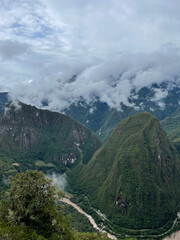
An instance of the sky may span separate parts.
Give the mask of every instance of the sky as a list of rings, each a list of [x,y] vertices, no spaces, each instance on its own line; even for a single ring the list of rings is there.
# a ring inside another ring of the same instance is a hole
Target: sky
[[[180,0],[68,0],[0,0],[0,92],[9,91],[11,99],[17,99],[41,107],[44,101],[50,102],[48,108],[52,110],[62,110],[82,97],[88,103],[96,101],[97,97],[103,102],[107,102],[110,107],[118,108],[121,102],[129,106],[128,99],[133,90],[137,90],[144,86],[150,87],[152,83],[158,83],[167,82],[170,88],[180,83],[180,52]],[[168,93],[162,90],[155,94],[155,100],[161,101]]]

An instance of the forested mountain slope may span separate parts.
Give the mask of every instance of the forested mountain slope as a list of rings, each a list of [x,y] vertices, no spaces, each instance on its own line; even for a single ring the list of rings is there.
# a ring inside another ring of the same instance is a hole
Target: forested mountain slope
[[[73,170],[72,175],[81,191],[87,195],[92,205],[101,210],[114,224],[128,228],[157,228],[162,226],[177,215],[178,205],[180,198],[180,157],[177,151],[173,145],[168,139],[164,131],[155,117],[148,113],[141,113],[128,118],[121,122],[109,138],[101,148],[97,150],[90,162],[85,166],[82,165]]]

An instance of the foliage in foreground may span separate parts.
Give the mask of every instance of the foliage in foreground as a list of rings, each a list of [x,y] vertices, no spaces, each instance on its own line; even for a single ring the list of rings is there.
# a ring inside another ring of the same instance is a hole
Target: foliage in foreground
[[[0,240],[70,240],[105,240],[109,239],[105,236],[97,233],[80,233],[75,230],[71,230],[70,227],[69,218],[65,217],[60,204],[56,204],[59,198],[63,195],[52,185],[50,180],[45,178],[44,174],[42,172],[34,171],[28,171],[25,173],[17,174],[13,181],[12,181],[10,189],[6,193],[5,198],[1,201],[0,210]]]
[[[3,240],[60,240],[66,240],[64,239],[71,240],[106,240],[110,239],[108,238],[104,235],[103,235],[96,233],[80,233],[76,231],[72,231],[70,236],[66,236],[55,234],[54,234],[47,238],[42,235],[38,234],[35,230],[31,229],[28,227],[24,225],[11,227],[10,226],[6,224],[1,222],[0,225],[0,239]]]
[[[35,234],[41,235],[45,238],[54,239],[71,239],[72,232],[71,234],[69,227],[68,219],[64,217],[60,205],[57,205],[56,202],[58,200],[59,194],[54,186],[52,185],[50,180],[45,178],[44,174],[42,172],[32,171],[28,171],[25,173],[17,174],[12,183],[10,188],[7,192],[4,200],[1,204],[1,214],[2,224],[2,228],[7,229],[8,233],[8,226],[13,230],[9,232],[12,234],[12,231],[18,232],[24,232],[24,235],[29,234],[35,236]]]

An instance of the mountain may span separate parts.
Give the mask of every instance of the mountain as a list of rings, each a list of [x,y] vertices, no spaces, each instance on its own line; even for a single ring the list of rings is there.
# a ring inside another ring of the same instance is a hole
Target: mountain
[[[81,101],[76,104],[72,104],[69,108],[64,110],[65,114],[72,117],[74,119],[86,126],[90,129],[95,132],[98,137],[104,142],[110,135],[114,129],[119,123],[121,121],[129,116],[134,115],[139,112],[133,108],[125,106],[124,104],[122,107],[122,111],[117,111],[116,109],[108,107],[107,103],[101,102],[98,100],[92,104],[89,105],[83,101]]]
[[[0,116],[3,112],[5,107],[9,100],[8,97],[8,93],[6,92],[0,92]]]
[[[69,117],[59,113],[46,110],[40,110],[33,106],[27,105],[18,101],[15,101],[10,103],[5,107],[4,112],[0,120],[0,153],[2,157],[9,158],[14,167],[19,170],[34,169],[43,170],[44,172],[53,171],[64,172],[67,167],[72,167],[77,164],[81,160],[85,165],[90,160],[93,154],[101,145],[99,139],[88,129]]]
[[[133,90],[130,95],[128,99],[129,104],[127,103],[126,105],[122,103],[119,105],[119,109],[111,107],[108,104],[97,97],[92,96],[92,101],[87,102],[81,97],[73,103],[67,108],[63,109],[59,109],[66,114],[90,129],[104,142],[108,138],[115,128],[119,123],[121,121],[128,117],[144,111],[151,113],[155,116],[160,120],[162,120],[171,115],[179,108],[180,96],[180,89],[178,85],[174,83],[174,85],[170,86],[166,83],[162,83],[160,84],[153,84],[148,87],[144,87],[137,90]],[[8,101],[7,93],[0,93],[0,115],[3,108]],[[42,105],[44,105],[44,107],[48,106],[48,98],[46,101],[42,101]],[[3,97],[6,96],[6,98]]]
[[[157,228],[162,226],[170,220],[175,218],[178,210],[178,205],[180,198],[180,158],[175,147],[168,139],[164,131],[155,117],[148,113],[140,113],[122,121],[102,147],[98,149],[91,160],[86,166],[80,165],[72,171],[73,184],[76,188],[80,188],[83,194],[86,194],[93,207],[100,210],[117,226],[134,229]]]
[[[178,108],[171,116],[167,117],[163,120],[162,119],[161,124],[166,131],[168,135],[169,138],[174,142],[180,142],[180,108]]]
[[[107,103],[101,102],[97,97],[95,101],[87,104],[82,98],[77,104],[73,104],[68,108],[64,110],[65,114],[69,115],[74,119],[86,126],[97,134],[100,139],[104,142],[108,138],[115,128],[119,123],[121,121],[128,117],[144,111],[148,112],[152,114],[161,120],[174,113],[179,106],[180,98],[180,88],[177,86],[170,89],[165,83],[159,84],[161,85],[153,84],[150,88],[144,87],[135,92],[132,92],[129,98],[129,106],[122,104],[119,106],[120,110],[113,108],[109,107]],[[161,95],[165,96],[161,99]]]

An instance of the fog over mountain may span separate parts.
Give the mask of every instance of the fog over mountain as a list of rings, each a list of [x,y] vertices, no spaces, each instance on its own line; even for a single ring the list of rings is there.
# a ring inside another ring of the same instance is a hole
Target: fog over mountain
[[[9,91],[11,99],[15,99],[41,107],[46,103],[46,108],[62,111],[72,103],[83,99],[88,103],[98,100],[106,103],[111,107],[121,110],[121,103],[130,106],[129,97],[136,98],[136,92],[144,86],[149,87],[155,83],[159,84],[163,82],[167,83],[167,89],[154,89],[154,96],[151,100],[163,107],[163,100],[171,89],[180,82],[180,71],[179,67],[180,59],[179,49],[180,43],[180,22],[179,9],[180,5],[179,1],[158,0],[154,1],[124,0],[111,0],[89,1],[78,0],[56,1],[40,0],[36,1],[24,0],[1,0],[0,20],[0,91]]]
[[[105,102],[110,106],[120,110],[120,103],[123,103],[128,106],[134,106],[128,101],[129,97],[136,98],[136,92],[143,87],[151,87],[151,85],[155,83],[160,84],[163,82],[167,83],[168,88],[164,89],[154,89],[154,96],[151,100],[163,106],[163,99],[168,95],[168,91],[180,83],[180,71],[179,67],[180,63],[180,58],[177,53],[167,53],[154,53],[146,55],[125,55],[112,60],[102,62],[98,64],[87,67],[79,73],[75,70],[70,77],[67,69],[64,67],[62,76],[57,79],[41,78],[36,80],[32,80],[28,82],[14,83],[13,88],[10,87],[10,95],[13,99],[18,98],[25,102],[37,105],[42,108],[42,102],[48,102],[48,108],[54,110],[66,108],[72,103],[78,101],[82,98],[88,103],[98,100]]]

